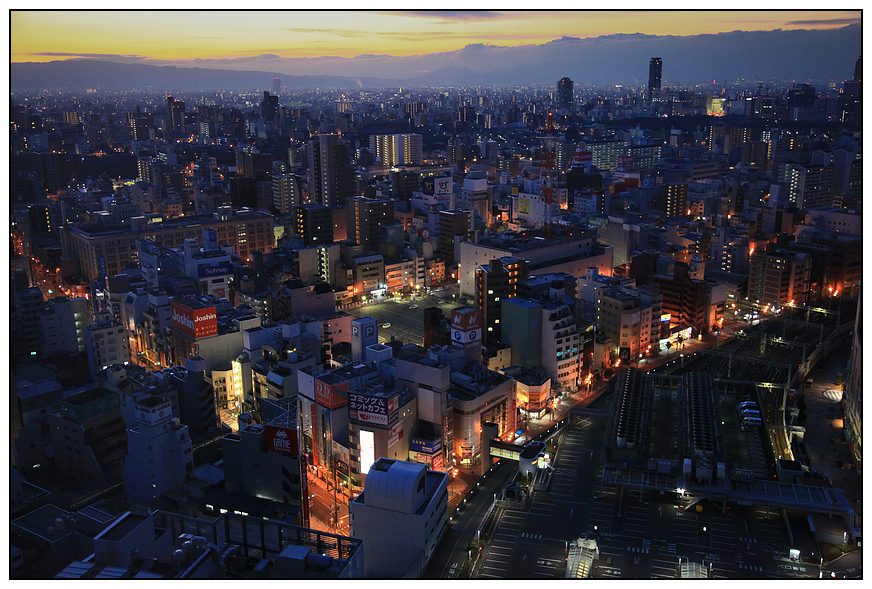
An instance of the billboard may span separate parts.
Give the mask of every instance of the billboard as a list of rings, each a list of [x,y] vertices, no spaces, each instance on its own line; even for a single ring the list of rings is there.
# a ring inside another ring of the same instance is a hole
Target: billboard
[[[379,425],[386,426],[396,421],[398,414],[398,398],[396,394],[390,397],[371,395],[359,393],[348,393],[349,418],[357,421]]]
[[[348,402],[348,381],[343,381],[336,383],[327,383],[317,378],[314,380],[315,388],[315,401],[319,404],[330,409],[336,409],[345,406]]]
[[[171,301],[171,308],[173,325],[173,329],[187,335],[195,340],[217,334],[217,316],[216,307],[212,306],[199,309],[192,309],[178,301]]]
[[[232,265],[226,264],[216,266],[206,266],[198,268],[198,277],[201,278],[223,276],[232,274],[233,270]]]
[[[266,424],[265,428],[266,436],[266,451],[278,453],[290,456],[296,456],[298,452],[297,430],[293,428]]]
[[[452,192],[452,181],[451,177],[441,177],[434,179],[434,195],[438,195],[449,194]]]
[[[399,440],[403,438],[403,423],[398,423],[390,429],[388,437],[388,448],[390,448],[399,442]]]
[[[433,454],[441,450],[442,446],[441,438],[437,438],[430,440],[416,437],[412,437],[410,440],[410,450],[427,454]]]
[[[300,473],[300,487],[301,497],[307,498],[301,502],[302,512],[302,526],[308,528],[310,524],[308,482],[308,465],[307,454],[301,455],[299,461]]]
[[[468,330],[473,330],[481,327],[481,311],[476,308],[467,307],[463,309],[456,309],[452,311],[451,327],[455,329]]]

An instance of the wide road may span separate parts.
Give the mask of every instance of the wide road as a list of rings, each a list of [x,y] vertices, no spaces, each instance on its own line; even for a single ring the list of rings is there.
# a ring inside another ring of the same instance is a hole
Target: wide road
[[[473,488],[460,509],[450,514],[454,521],[449,526],[422,577],[426,579],[440,579],[457,578],[463,566],[466,556],[466,549],[469,543],[475,536],[477,530],[493,501],[494,495],[504,487],[517,471],[517,462],[504,459],[496,463],[488,474],[479,481],[480,485]]]

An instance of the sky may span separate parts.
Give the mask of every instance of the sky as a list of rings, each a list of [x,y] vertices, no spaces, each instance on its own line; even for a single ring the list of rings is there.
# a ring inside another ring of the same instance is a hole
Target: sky
[[[103,58],[160,65],[172,60],[236,58],[268,54],[289,58],[330,56],[351,57],[363,54],[405,56],[452,51],[477,43],[505,46],[540,44],[566,36],[582,38],[624,33],[681,36],[742,30],[746,31],[837,28],[861,22],[861,11],[655,11],[633,10],[609,11],[357,11],[50,11],[10,11],[10,62],[41,62],[80,57]]]

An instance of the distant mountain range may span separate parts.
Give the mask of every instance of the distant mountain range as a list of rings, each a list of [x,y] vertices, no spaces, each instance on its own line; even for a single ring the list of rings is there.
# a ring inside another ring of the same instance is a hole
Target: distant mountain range
[[[668,36],[621,34],[587,38],[565,37],[543,44],[514,47],[474,44],[455,51],[412,56],[366,55],[351,57],[283,58],[273,54],[231,59],[206,59],[128,63],[91,59],[75,59],[42,63],[11,63],[11,91],[39,91],[48,89],[161,90],[173,91],[222,90],[247,90],[271,87],[271,79],[278,76],[289,89],[320,88],[326,89],[435,86],[512,85],[550,85],[567,75],[580,85],[619,84],[641,86],[646,83],[649,57],[663,57],[663,84],[694,84],[743,80],[792,80],[817,83],[841,81],[852,77],[854,65],[862,50],[861,26],[852,25],[841,28],[813,30],[734,31],[712,35]]]

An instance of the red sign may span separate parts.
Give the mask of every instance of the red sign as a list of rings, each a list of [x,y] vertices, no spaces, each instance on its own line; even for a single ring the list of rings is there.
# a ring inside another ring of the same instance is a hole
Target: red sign
[[[314,382],[315,384],[315,399],[317,403],[330,409],[335,409],[345,406],[348,402],[348,381],[343,381],[333,384],[326,383],[316,378]]]
[[[302,522],[301,526],[305,528],[309,528],[310,519],[309,512],[309,505],[308,480],[307,457],[306,453],[299,456],[300,478],[300,485],[301,497],[303,498],[302,505]]]
[[[295,457],[298,453],[298,448],[297,433],[295,429],[286,427],[271,425],[267,424],[265,427],[267,443],[266,449],[269,451],[283,454]]]
[[[217,315],[216,308],[212,306],[199,309],[193,309],[175,300],[171,302],[171,308],[173,325],[173,329],[185,334],[194,339],[197,339],[217,334]]]
[[[481,327],[481,313],[479,309],[470,308],[468,309],[456,310],[452,311],[452,328],[466,331],[478,329]]]

